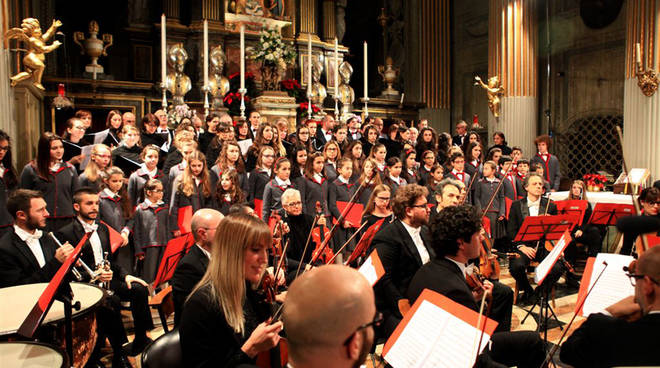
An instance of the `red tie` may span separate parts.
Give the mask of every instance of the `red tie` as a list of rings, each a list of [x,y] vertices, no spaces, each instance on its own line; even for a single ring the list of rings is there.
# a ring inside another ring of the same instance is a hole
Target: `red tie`
[[[509,175],[508,177],[512,185],[514,197],[513,196],[513,200],[516,200],[517,198],[517,193],[516,188],[515,181],[513,176]]]

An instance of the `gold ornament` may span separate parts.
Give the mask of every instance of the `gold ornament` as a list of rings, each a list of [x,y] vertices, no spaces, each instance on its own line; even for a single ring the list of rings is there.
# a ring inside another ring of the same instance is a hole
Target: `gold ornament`
[[[397,80],[400,71],[399,68],[394,67],[392,58],[389,55],[386,59],[385,65],[378,65],[378,72],[381,76],[383,78],[383,82],[387,85],[386,89],[382,93],[383,96],[398,96],[400,93],[392,87],[393,83]]]
[[[86,38],[83,32],[74,32],[74,41],[81,49],[81,54],[87,54],[91,59],[91,63],[85,67],[85,71],[95,75],[96,73],[103,74],[105,68],[97,63],[99,56],[107,56],[107,50],[113,43],[113,36],[110,34],[103,34],[102,39],[98,39],[97,35],[99,32],[99,25],[95,20],[91,20],[88,27],[90,37]]]
[[[41,83],[44,69],[45,53],[51,52],[60,46],[62,42],[54,41],[50,46],[45,43],[54,35],[56,31],[63,24],[58,20],[54,20],[50,28],[43,34],[38,20],[34,18],[25,18],[21,24],[21,28],[12,28],[7,31],[5,35],[6,39],[17,39],[25,43],[27,53],[23,60],[23,64],[26,71],[20,72],[11,78],[11,86],[14,87],[20,82],[33,76],[33,85],[40,90],[46,90]]]
[[[319,58],[313,60],[312,67],[312,75],[311,98],[312,102],[317,105],[322,105],[324,100],[327,96],[327,92],[325,86],[319,82],[324,68],[322,60]]]
[[[658,77],[654,69],[643,70],[642,66],[639,64],[636,72],[636,76],[638,80],[637,84],[640,89],[645,96],[650,97],[657,91],[659,82]]]
[[[226,56],[222,49],[221,44],[211,49],[209,58],[210,62],[210,67],[212,76],[209,81],[210,94],[213,96],[213,108],[216,109],[222,107],[223,103],[222,101],[224,96],[230,91],[230,81],[223,75],[224,65],[226,61]]]
[[[183,74],[185,64],[188,59],[188,55],[182,43],[176,43],[168,48],[167,59],[171,72],[167,74],[166,83],[166,89],[173,95],[173,106],[184,105],[184,96],[191,90],[192,86],[190,78],[187,75]]]
[[[504,94],[504,89],[501,84],[498,76],[489,77],[487,85],[483,82],[479,76],[475,76],[475,85],[479,85],[486,90],[488,99],[489,100],[488,105],[495,118],[499,118],[500,108],[500,96]]]

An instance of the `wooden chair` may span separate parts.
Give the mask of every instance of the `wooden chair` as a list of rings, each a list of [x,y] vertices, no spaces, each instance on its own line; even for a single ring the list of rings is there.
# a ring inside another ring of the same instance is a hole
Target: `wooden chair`
[[[166,333],[169,332],[167,321],[168,317],[174,313],[174,308],[172,292],[172,286],[170,285],[158,293],[150,299],[149,304],[150,307],[158,311],[161,322],[163,329]]]

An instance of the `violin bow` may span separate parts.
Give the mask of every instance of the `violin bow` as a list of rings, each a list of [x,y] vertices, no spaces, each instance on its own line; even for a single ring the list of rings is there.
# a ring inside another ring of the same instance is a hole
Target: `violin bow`
[[[361,225],[341,247],[336,251],[331,259],[326,262],[326,264],[332,264],[336,258],[338,254],[340,254],[348,245],[359,233],[364,227],[367,223],[367,221],[366,221],[361,224]]]
[[[491,196],[488,204],[482,213],[482,218],[486,214],[492,205],[495,197],[499,191],[509,173],[510,172],[513,165],[510,165],[508,169],[505,172],[496,189]]]
[[[586,300],[591,292],[594,288],[608,266],[607,262],[603,261],[603,268],[587,292],[585,296],[578,304],[576,311],[571,319],[564,329],[557,344],[553,344],[552,348],[550,350],[540,368],[547,368],[553,356],[559,348],[569,329],[571,325],[574,321],[577,315],[577,311],[581,310]]]
[[[475,171],[475,173],[471,178],[470,182],[466,190],[466,195],[464,199],[462,200],[461,205],[464,204],[467,199],[469,193],[477,176],[478,171]]]
[[[304,256],[306,253],[311,240],[313,231],[316,226],[319,219],[321,215],[317,214],[314,219],[313,223],[307,238],[305,245],[303,249],[302,257],[298,265],[295,275],[294,279],[297,278],[300,272],[302,264],[303,264]]]
[[[476,354],[473,350],[473,354],[475,357],[475,365],[479,354],[480,349],[483,336],[483,332],[485,329],[486,321],[487,321],[484,317],[484,309],[486,298],[486,294],[488,294],[484,291],[480,305],[480,307],[478,319],[477,324],[477,328],[480,329],[480,327],[482,319],[484,320],[483,327],[480,338],[479,339],[478,345],[476,345]],[[473,342],[473,349],[475,348],[475,344]],[[475,343],[477,339],[477,338],[476,334],[475,337]]]
[[[278,274],[281,269],[283,269],[283,266],[284,260],[286,256],[286,252],[288,248],[289,242],[290,239],[287,239],[283,248],[281,257],[274,271],[274,275],[275,283],[274,290],[276,293],[277,289],[277,282]]]
[[[635,211],[635,213],[638,217],[641,213],[641,210],[639,204],[636,199],[634,192],[636,191],[634,185],[631,181],[625,158],[623,147],[623,136],[621,128],[618,126],[616,126],[617,136],[622,149],[621,151],[622,155],[622,163],[623,169],[626,175],[626,188],[629,182],[631,187],[630,194],[631,198]],[[642,251],[648,250],[648,245],[646,237],[642,235],[640,235],[642,242],[643,247]],[[619,246],[614,252],[618,254],[620,250]]]

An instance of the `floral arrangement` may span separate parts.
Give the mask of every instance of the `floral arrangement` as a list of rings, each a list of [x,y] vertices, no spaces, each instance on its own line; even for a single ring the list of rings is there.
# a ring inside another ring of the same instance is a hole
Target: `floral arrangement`
[[[598,190],[600,190],[604,189],[604,187],[608,180],[605,176],[597,174],[586,174],[583,176],[583,180],[587,186],[588,187],[594,188],[598,188]]]
[[[240,73],[237,72],[229,75],[230,89],[223,99],[224,106],[228,108],[228,113],[233,116],[240,116],[240,94],[238,91],[240,87]],[[255,81],[254,73],[246,72],[245,77],[245,86],[247,91],[245,97],[246,112],[251,110],[250,100],[256,96],[258,92]]]
[[[287,92],[290,97],[294,97],[298,103],[302,102],[306,100],[306,95],[305,91],[297,80],[293,79],[286,80],[280,81],[280,86],[282,90]]]
[[[274,29],[263,28],[259,35],[260,37],[259,41],[255,47],[249,48],[249,54],[252,59],[259,61],[265,64],[277,65],[282,70],[286,69],[287,65],[293,64],[297,55],[294,48],[293,43],[288,44],[284,42],[280,33],[278,30]]]
[[[224,106],[228,108],[228,113],[233,116],[237,116],[240,115],[240,108],[241,94],[237,92],[228,92],[223,99]],[[246,95],[244,98],[245,100],[246,112],[248,109],[249,104],[250,100],[250,97]]]
[[[168,122],[168,126],[173,129],[180,123],[182,119],[186,118],[191,119],[195,115],[195,111],[190,109],[190,108],[186,103],[180,105],[174,106],[170,106],[167,113]]]
[[[304,102],[300,103],[297,109],[297,115],[298,117],[303,119],[307,118],[311,118],[314,116],[310,117],[308,115],[308,102]],[[320,108],[313,104],[312,105],[312,115],[314,115],[318,114],[321,110]]]

